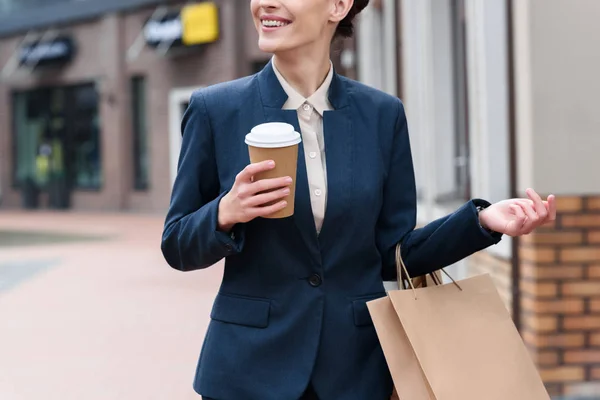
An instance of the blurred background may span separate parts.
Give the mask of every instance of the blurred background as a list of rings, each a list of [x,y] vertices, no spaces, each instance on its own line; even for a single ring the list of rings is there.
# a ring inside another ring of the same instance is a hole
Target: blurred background
[[[247,0],[194,1],[140,0],[0,0],[0,399],[196,399],[190,384],[222,270],[221,264],[201,272],[182,274],[171,270],[163,260],[158,246],[180,147],[180,122],[192,90],[258,72],[271,57],[259,51]],[[497,246],[448,268],[458,279],[490,272],[551,394],[558,399],[600,399],[600,133],[600,50],[600,0],[373,0],[360,17],[355,38],[336,43],[331,57],[338,72],[402,98],[407,109],[418,187],[420,224],[445,215],[473,196],[495,201],[522,195],[528,186],[545,195],[558,194],[559,218],[555,224],[518,241],[506,238]]]

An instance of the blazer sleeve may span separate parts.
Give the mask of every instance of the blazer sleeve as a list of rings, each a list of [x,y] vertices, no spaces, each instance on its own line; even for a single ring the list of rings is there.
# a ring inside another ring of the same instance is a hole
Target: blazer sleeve
[[[401,243],[402,256],[411,277],[418,276],[438,270],[454,263],[474,253],[499,242],[501,238],[501,234],[491,233],[481,227],[476,206],[489,206],[488,202],[478,199],[470,201],[452,214],[434,221],[419,229],[415,229],[417,207],[415,178],[406,117],[402,103],[397,99],[397,115],[390,163],[384,189],[384,198],[377,229],[377,245],[383,260],[383,280],[396,280],[395,251],[397,243]]]
[[[228,191],[221,192],[217,168],[213,135],[205,101],[202,92],[198,91],[192,95],[189,106],[184,114],[182,122],[182,132],[183,136],[177,175],[173,188],[170,205],[167,215],[162,236],[161,250],[168,264],[177,270],[188,271],[206,268],[226,257],[241,252],[244,244],[245,230],[243,225],[236,225],[230,234],[218,231],[218,212],[219,202]]]

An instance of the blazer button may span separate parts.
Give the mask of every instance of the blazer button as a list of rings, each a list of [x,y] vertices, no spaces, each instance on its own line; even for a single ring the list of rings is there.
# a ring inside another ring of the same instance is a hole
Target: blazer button
[[[311,286],[316,287],[320,286],[322,283],[322,279],[319,274],[315,274],[311,276],[308,281]]]
[[[227,251],[228,252],[232,252],[233,250],[233,246],[231,244],[227,244],[226,243],[225,248]]]

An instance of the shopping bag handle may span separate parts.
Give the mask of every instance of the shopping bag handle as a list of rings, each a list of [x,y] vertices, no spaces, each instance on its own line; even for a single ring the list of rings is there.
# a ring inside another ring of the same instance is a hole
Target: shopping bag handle
[[[399,290],[406,289],[408,288],[404,285],[402,288],[402,283],[404,280],[408,281],[416,300],[417,296],[416,290],[413,283],[413,279],[411,278],[407,268],[401,255],[401,243],[397,243],[395,254],[397,277],[397,281]],[[426,276],[429,275],[432,279],[434,283],[438,286],[442,285],[442,283],[438,276],[434,273],[430,273],[422,277],[425,287],[426,285]],[[440,269],[452,282],[461,292],[463,290],[459,284],[443,269]]]

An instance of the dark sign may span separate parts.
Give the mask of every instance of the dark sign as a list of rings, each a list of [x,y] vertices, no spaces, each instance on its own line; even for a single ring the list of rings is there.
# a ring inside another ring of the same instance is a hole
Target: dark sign
[[[75,51],[75,46],[73,40],[69,37],[60,37],[53,40],[45,41],[39,41],[26,44],[21,47],[19,57],[20,65],[41,66],[47,65],[62,64],[70,61],[74,55]]]
[[[183,25],[179,13],[171,13],[159,19],[151,19],[147,21],[144,27],[144,37],[148,45],[152,47],[157,47],[163,43],[172,46],[178,46],[182,44],[183,30]]]
[[[152,18],[146,21],[143,30],[143,34],[146,42],[150,47],[157,48],[159,47],[167,51],[172,48],[178,48],[196,46],[215,42],[219,37],[219,19],[218,6],[213,2],[205,1],[200,3],[194,3],[186,5],[178,12],[170,12],[158,18]]]

